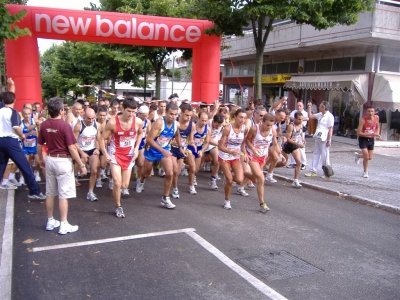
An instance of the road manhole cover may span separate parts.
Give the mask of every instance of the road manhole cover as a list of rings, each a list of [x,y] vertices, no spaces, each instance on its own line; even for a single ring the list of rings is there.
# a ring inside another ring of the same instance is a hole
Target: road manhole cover
[[[316,267],[301,259],[300,259],[285,251],[280,251],[273,253],[250,257],[236,259],[236,261],[260,276],[268,280],[274,280],[285,279],[298,276],[323,272],[323,270]]]

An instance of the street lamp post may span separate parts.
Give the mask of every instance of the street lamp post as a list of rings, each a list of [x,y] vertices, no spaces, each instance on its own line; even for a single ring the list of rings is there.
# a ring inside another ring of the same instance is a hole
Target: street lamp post
[[[146,66],[147,58],[145,58],[144,69],[145,67],[144,72],[144,96],[143,98],[145,102],[146,100],[146,94],[147,78],[147,71]]]
[[[174,67],[175,57],[173,56],[172,72],[172,91],[171,95],[174,94],[174,73],[175,69]]]

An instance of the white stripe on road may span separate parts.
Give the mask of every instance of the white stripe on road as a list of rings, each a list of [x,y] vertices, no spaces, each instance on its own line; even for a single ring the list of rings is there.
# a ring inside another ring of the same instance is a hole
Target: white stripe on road
[[[52,250],[68,248],[74,247],[78,247],[91,245],[123,241],[151,237],[158,236],[174,234],[179,233],[183,233],[196,230],[193,228],[188,228],[186,229],[174,230],[158,232],[152,233],[142,234],[112,238],[82,242],[71,243],[67,244],[63,244],[51,246],[39,247],[32,248],[32,252],[36,252]]]
[[[12,270],[12,261],[13,239],[14,210],[14,190],[8,190],[4,229],[3,234],[3,238],[1,251],[0,272],[0,299],[5,300],[11,299],[11,292]]]
[[[143,234],[120,237],[82,242],[73,243],[42,247],[36,247],[32,249],[32,252],[36,252],[69,248],[74,247],[87,246],[92,245],[137,239],[159,236],[181,233],[185,233],[195,240],[199,244],[232,270],[270,299],[275,300],[288,300],[286,298],[255,277],[238,265],[219,250],[196,233],[194,228],[185,228],[187,229],[174,230]]]
[[[288,299],[278,293],[267,285],[255,277],[238,265],[228,257],[215,247],[196,233],[192,231],[189,231],[185,233],[193,238],[193,239],[227,266],[252,285],[262,293],[268,297],[273,300],[286,300]]]

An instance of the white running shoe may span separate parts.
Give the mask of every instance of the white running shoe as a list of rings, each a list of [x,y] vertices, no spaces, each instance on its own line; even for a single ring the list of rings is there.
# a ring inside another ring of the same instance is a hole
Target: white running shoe
[[[249,194],[246,192],[244,188],[241,188],[239,187],[236,192],[237,194],[243,196],[247,197]]]
[[[294,180],[292,184],[292,187],[299,189],[303,187],[302,186],[299,182],[298,180]]]
[[[98,178],[97,177],[95,186],[101,188],[102,186],[102,179],[100,178]]]
[[[179,199],[179,192],[178,188],[173,188],[172,191],[172,197],[175,199]]]
[[[194,186],[189,186],[189,191],[191,195],[196,195],[197,193]]]
[[[165,207],[169,209],[172,209],[176,207],[176,205],[175,205],[171,202],[170,197],[167,197],[163,196],[162,199],[161,204],[164,208]]]
[[[368,172],[364,172],[363,174],[363,178],[369,178]]]
[[[144,189],[144,181],[142,184],[140,181],[140,179],[136,186],[136,191],[137,193],[141,193]]]
[[[129,190],[126,188],[127,189],[123,188],[121,190],[121,195],[124,196],[129,196]]]
[[[359,155],[356,151],[354,154],[355,157],[354,158],[356,164],[359,165],[360,163],[360,159],[358,155]]]
[[[14,178],[10,179],[9,178],[8,182],[17,187],[21,186],[20,185],[20,183]]]
[[[224,207],[223,205],[224,209],[228,210],[232,209],[231,205],[229,200],[225,200],[224,205]]]
[[[216,179],[210,179],[209,181],[209,185],[210,185],[212,189],[217,190],[218,188],[217,184],[216,183]]]
[[[254,188],[255,186],[253,182],[251,181],[249,181],[247,185],[248,188]]]
[[[61,223],[60,228],[57,234],[64,235],[68,233],[76,232],[79,228],[79,226],[70,224],[66,221]]]
[[[265,181],[273,183],[275,183],[278,181],[274,179],[272,174],[267,173],[267,175],[265,177]]]
[[[20,186],[25,185],[26,185],[25,181],[23,176],[20,176],[19,181]]]
[[[104,171],[104,173],[99,176],[101,176],[101,180],[104,180],[108,179],[107,175],[105,173]]]
[[[188,172],[186,168],[185,169],[181,171],[181,176],[188,176]]]
[[[98,201],[98,199],[96,195],[91,191],[89,191],[87,195],[87,200],[89,200],[93,202],[94,201]]]
[[[158,175],[161,177],[165,177],[165,172],[163,168],[161,166],[160,169],[158,171]]]
[[[234,180],[232,183],[232,187],[236,187],[237,185],[237,184]]]
[[[218,175],[217,173],[216,178],[216,180],[221,180],[221,179]]]
[[[115,211],[116,213],[116,217],[121,218],[125,218],[125,215],[122,207],[120,206],[118,207],[117,207]]]
[[[46,226],[46,230],[48,231],[52,231],[55,227],[56,228],[60,226],[60,221],[57,220],[53,218],[52,219],[48,219]]]
[[[35,179],[36,182],[40,182],[41,180],[41,179],[40,175],[38,171],[34,171],[34,175]]]
[[[113,180],[111,177],[109,180],[109,189],[112,190],[113,190]]]

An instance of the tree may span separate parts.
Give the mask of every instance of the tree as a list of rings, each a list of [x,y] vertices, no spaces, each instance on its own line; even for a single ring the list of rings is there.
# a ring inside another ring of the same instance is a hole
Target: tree
[[[365,11],[369,11],[373,9],[374,0],[348,0],[344,1],[324,0],[224,0],[217,1],[211,0],[200,0],[195,2],[191,12],[199,17],[207,19],[214,22],[215,26],[207,31],[208,34],[220,35],[234,35],[243,36],[243,28],[250,24],[253,32],[255,50],[255,98],[261,98],[263,54],[269,34],[273,28],[274,21],[279,19],[284,20],[292,20],[299,24],[307,24],[312,26],[319,30],[322,30],[339,24],[344,25],[351,25],[356,23],[358,19],[358,13]]]
[[[16,39],[21,36],[32,34],[27,28],[21,28],[14,24],[20,20],[27,14],[26,10],[21,10],[18,14],[11,15],[5,6],[8,4],[26,4],[27,0],[0,0],[0,75],[2,74],[2,70],[4,70],[5,59],[4,42],[5,39]],[[0,91],[1,89],[1,79],[0,81]]]

